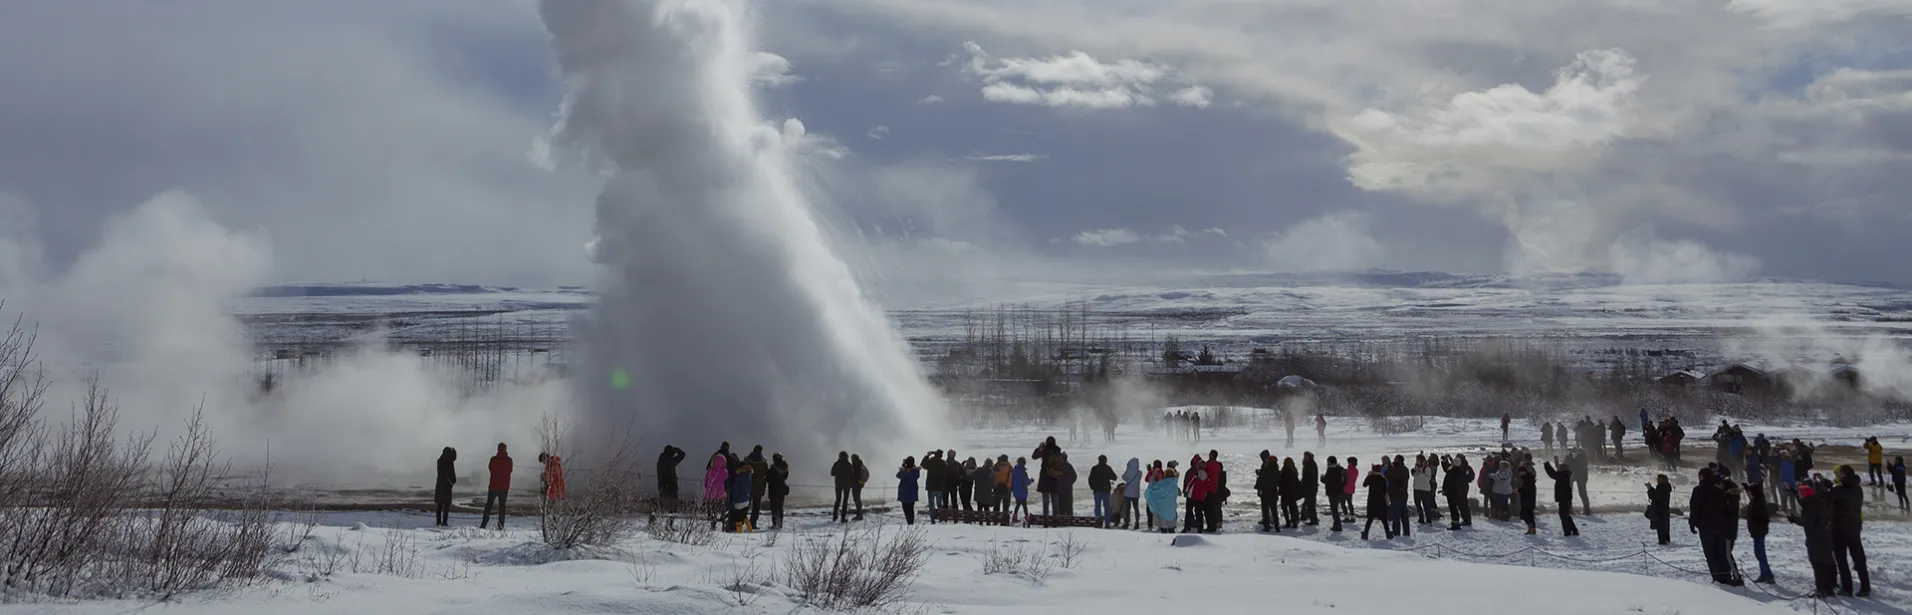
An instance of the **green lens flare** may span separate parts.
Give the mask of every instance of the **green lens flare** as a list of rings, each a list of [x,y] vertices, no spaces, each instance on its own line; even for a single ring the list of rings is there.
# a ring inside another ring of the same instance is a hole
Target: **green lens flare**
[[[631,379],[629,374],[622,366],[614,369],[611,375],[611,386],[616,390],[627,390],[631,385]]]

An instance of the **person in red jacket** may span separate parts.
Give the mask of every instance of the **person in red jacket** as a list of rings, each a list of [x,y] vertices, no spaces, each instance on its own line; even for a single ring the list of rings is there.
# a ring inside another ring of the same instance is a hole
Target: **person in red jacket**
[[[512,460],[507,453],[506,443],[499,443],[496,454],[488,462],[489,480],[486,501],[481,518],[481,529],[488,527],[494,503],[496,504],[498,513],[498,530],[504,530],[506,497],[511,484]]]
[[[1226,477],[1223,465],[1219,460],[1218,451],[1211,450],[1204,468],[1205,478],[1208,484],[1205,511],[1206,533],[1220,533],[1222,520],[1222,508],[1229,493],[1225,485]]]
[[[1191,458],[1189,471],[1184,478],[1184,494],[1187,498],[1185,523],[1183,533],[1198,532],[1205,528],[1207,508],[1206,502],[1212,483],[1207,474],[1206,465],[1199,454]]]
[[[565,499],[565,484],[561,458],[554,455],[540,453],[539,459],[544,468],[541,478],[545,490],[544,495],[547,501],[555,501]]]

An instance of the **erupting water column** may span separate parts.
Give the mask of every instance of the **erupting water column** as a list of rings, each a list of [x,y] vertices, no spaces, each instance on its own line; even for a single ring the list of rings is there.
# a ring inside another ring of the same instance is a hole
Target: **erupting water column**
[[[941,404],[884,314],[868,300],[849,268],[833,251],[790,167],[787,136],[764,121],[753,104],[750,81],[751,53],[743,3],[737,0],[544,0],[540,9],[570,90],[555,137],[560,145],[580,150],[611,176],[597,203],[597,238],[592,253],[605,272],[593,314],[578,327],[588,360],[576,375],[588,407],[584,434],[631,427],[648,453],[670,443],[690,451],[698,468],[720,441],[730,441],[742,453],[755,443],[787,454],[802,482],[813,482],[840,449],[864,453],[873,467],[886,468],[905,451],[928,446],[942,420]],[[679,475],[694,476],[689,463]]]

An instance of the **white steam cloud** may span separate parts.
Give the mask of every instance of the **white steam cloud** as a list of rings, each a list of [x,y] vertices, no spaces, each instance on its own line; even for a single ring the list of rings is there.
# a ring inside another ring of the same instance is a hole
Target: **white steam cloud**
[[[794,173],[788,136],[759,115],[750,85],[754,63],[743,3],[730,0],[546,0],[540,7],[563,74],[571,85],[555,140],[583,151],[612,173],[599,201],[595,258],[604,269],[597,306],[579,331],[588,360],[576,376],[589,416],[586,432],[633,430],[647,451],[670,443],[700,454],[727,440],[743,451],[755,444],[786,453],[801,473],[826,467],[838,450],[863,451],[873,462],[929,443],[941,421],[939,403],[896,333],[831,246]]]
[[[487,395],[464,397],[454,375],[435,373],[414,355],[387,352],[376,338],[357,351],[287,377],[276,391],[264,395],[256,378],[254,350],[243,324],[231,314],[236,302],[268,277],[271,250],[263,234],[231,230],[215,222],[191,194],[165,193],[105,223],[97,246],[81,254],[64,276],[16,280],[0,288],[10,318],[17,314],[38,326],[40,355],[56,386],[45,408],[51,419],[71,409],[88,374],[97,373],[121,409],[121,427],[132,432],[157,433],[163,442],[175,434],[195,408],[202,408],[221,449],[243,468],[271,460],[276,478],[314,485],[417,485],[426,482],[439,447],[452,446],[465,451],[467,471],[500,440],[531,446],[540,418],[570,406],[561,384],[503,385]],[[0,253],[0,267],[17,267],[16,253]]]
[[[1698,284],[1740,281],[1755,273],[1761,265],[1759,259],[1745,255],[1716,251],[1696,241],[1688,240],[1667,241],[1656,238],[1648,228],[1624,234],[1609,249],[1611,269],[1629,284]]]
[[[1385,257],[1385,248],[1369,233],[1369,221],[1366,214],[1353,211],[1338,211],[1300,222],[1276,234],[1262,239],[1260,246],[1268,264],[1276,270],[1291,272],[1342,272],[1364,270],[1380,265]]]

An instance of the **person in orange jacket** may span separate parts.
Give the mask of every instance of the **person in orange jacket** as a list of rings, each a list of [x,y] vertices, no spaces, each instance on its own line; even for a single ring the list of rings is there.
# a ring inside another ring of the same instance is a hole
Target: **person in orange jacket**
[[[565,484],[562,466],[562,460],[558,456],[540,453],[539,460],[544,468],[541,478],[544,488],[544,495],[547,501],[556,501],[565,498]]]
[[[486,501],[481,518],[481,529],[488,527],[492,509],[495,502],[498,513],[498,529],[503,531],[507,495],[511,485],[512,461],[507,452],[506,443],[499,443],[496,454],[488,461],[489,479]]]

